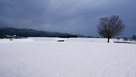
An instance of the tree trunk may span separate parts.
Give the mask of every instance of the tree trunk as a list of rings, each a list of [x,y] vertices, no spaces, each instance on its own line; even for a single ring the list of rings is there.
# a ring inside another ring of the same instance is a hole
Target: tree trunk
[[[109,37],[107,42],[109,43],[109,39],[110,39]]]

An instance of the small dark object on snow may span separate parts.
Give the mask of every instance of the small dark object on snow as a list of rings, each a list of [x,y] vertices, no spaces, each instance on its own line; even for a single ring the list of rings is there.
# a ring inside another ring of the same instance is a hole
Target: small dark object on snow
[[[58,42],[64,42],[66,40],[58,40]]]

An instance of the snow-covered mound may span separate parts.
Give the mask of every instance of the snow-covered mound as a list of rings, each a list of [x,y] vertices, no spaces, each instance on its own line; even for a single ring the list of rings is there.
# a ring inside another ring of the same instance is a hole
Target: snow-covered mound
[[[0,39],[0,44],[4,43],[8,43],[21,42],[31,42],[35,40],[31,39]]]
[[[64,42],[96,42],[103,43],[107,43],[107,38],[60,38],[46,37],[29,37],[29,38],[34,40],[37,41],[53,41],[64,40]],[[114,43],[111,39],[110,42],[110,43]]]
[[[32,39],[14,39],[11,41],[16,42],[30,42],[35,40]]]
[[[60,43],[56,42],[38,41],[36,41],[31,42],[25,42],[19,43],[19,42],[7,44],[0,44],[0,77],[136,77],[136,45],[130,44],[123,44],[107,43],[103,43],[91,42],[93,43],[87,42],[66,42]]]
[[[29,37],[29,39],[33,39],[35,41],[57,41],[56,38],[48,37]]]
[[[65,41],[67,42],[96,42],[103,43],[107,43],[107,38],[70,38]],[[112,39],[111,41],[110,39],[110,43],[113,43]]]
[[[130,44],[136,44],[136,42],[130,42]]]
[[[3,43],[10,43],[12,42],[8,39],[0,39],[0,44]]]
[[[114,38],[111,40],[115,43],[123,43],[134,44],[135,42],[136,41],[125,40],[121,39],[117,40],[118,39]]]

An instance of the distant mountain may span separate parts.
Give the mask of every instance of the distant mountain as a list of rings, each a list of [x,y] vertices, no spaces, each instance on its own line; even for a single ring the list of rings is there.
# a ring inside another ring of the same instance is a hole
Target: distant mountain
[[[4,27],[5,28],[0,28],[0,33],[1,33],[9,35],[16,35],[20,37],[77,37],[77,35],[70,34],[66,33],[52,32],[45,31],[41,31],[30,29],[23,28],[21,29],[16,28]]]

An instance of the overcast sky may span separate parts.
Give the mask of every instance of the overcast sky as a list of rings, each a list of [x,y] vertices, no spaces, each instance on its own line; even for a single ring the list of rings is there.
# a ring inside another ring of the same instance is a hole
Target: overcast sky
[[[123,20],[123,22],[126,26],[125,31],[124,31],[122,36],[132,36],[134,33],[136,36],[136,0],[0,0],[0,27],[8,27],[23,28],[27,28],[31,29],[47,31],[56,32],[70,33],[74,34],[78,34],[94,36],[98,36],[97,30],[96,26],[98,25],[100,18],[104,17],[108,17],[114,15],[119,15],[121,20]]]

